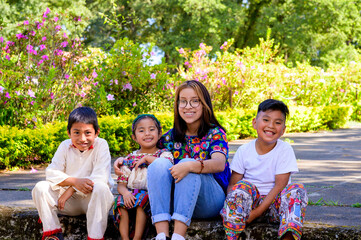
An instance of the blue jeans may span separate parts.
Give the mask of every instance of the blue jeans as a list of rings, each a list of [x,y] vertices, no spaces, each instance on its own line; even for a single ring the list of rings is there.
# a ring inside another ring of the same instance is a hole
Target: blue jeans
[[[162,158],[158,158],[151,163],[148,167],[147,179],[148,185],[148,192],[150,203],[153,224],[159,222],[164,221],[177,220],[184,223],[189,226],[192,218],[209,218],[217,216],[222,208],[225,200],[225,194],[221,186],[217,183],[212,174],[202,174],[190,173],[179,182],[174,184],[174,180],[169,170],[173,165],[168,159]],[[188,158],[180,161],[179,163],[196,160]],[[171,190],[174,186],[174,192]]]

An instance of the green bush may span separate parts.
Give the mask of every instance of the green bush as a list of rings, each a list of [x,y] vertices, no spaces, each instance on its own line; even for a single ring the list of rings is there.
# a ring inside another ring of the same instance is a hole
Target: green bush
[[[27,167],[33,164],[45,163],[50,162],[52,157],[60,143],[64,140],[68,138],[66,127],[67,122],[58,122],[51,124],[47,124],[35,129],[27,129],[23,130],[15,127],[4,126],[0,126],[0,169],[17,167]],[[324,106],[312,108],[302,107],[290,107],[291,112],[289,118],[286,123],[287,127],[287,132],[293,132],[314,131],[322,129],[331,129],[343,127],[350,118],[352,110],[351,106]],[[138,148],[137,144],[131,139],[131,126],[133,119],[137,116],[130,114],[115,116],[107,116],[99,118],[100,132],[99,137],[106,139],[109,145],[110,151],[112,156],[117,156],[124,155]],[[245,110],[239,109],[234,111],[216,112],[216,116],[221,124],[227,131],[227,136],[229,140],[250,137],[256,137],[256,132],[252,126],[252,120],[256,115],[256,110]],[[173,113],[154,113],[162,124],[163,134],[173,127]]]

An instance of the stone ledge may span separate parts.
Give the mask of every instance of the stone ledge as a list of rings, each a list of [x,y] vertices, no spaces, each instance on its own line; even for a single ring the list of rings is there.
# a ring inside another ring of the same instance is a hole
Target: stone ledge
[[[17,207],[8,207],[0,205],[0,239],[41,239],[42,226],[38,221],[38,215],[36,209],[23,208]],[[338,239],[361,240],[361,228],[353,227],[338,227],[314,223],[305,223],[302,240],[325,240]],[[220,218],[214,220],[194,220],[188,230],[186,239],[193,240],[199,239],[210,240],[224,240],[225,236]],[[86,221],[85,216],[74,217],[60,216],[60,220],[62,224],[65,239],[70,240],[86,239]],[[262,223],[256,223],[249,226],[242,235],[242,240],[265,239],[277,239],[277,233],[278,225]],[[108,227],[104,237],[109,240],[116,240],[120,239],[119,234],[113,223],[112,216],[109,216]],[[150,235],[149,240],[154,234],[154,229]]]

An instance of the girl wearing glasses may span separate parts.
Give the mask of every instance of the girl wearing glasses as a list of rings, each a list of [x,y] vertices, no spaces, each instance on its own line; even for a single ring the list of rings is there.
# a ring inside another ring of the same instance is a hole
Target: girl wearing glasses
[[[168,159],[158,157],[148,168],[148,192],[150,200],[152,219],[157,231],[156,240],[169,239],[169,222],[174,219],[174,230],[171,240],[183,240],[192,217],[197,218],[209,218],[217,216],[222,208],[230,176],[230,172],[228,160],[228,144],[224,128],[218,122],[214,114],[209,93],[203,84],[198,81],[193,80],[185,82],[178,87],[176,91],[174,110],[174,123],[173,128],[163,135],[160,140],[160,145],[172,152],[175,165],[172,165]]]

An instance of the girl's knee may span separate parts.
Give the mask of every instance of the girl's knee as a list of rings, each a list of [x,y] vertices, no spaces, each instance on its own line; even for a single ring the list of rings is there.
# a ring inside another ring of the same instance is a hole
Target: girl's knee
[[[164,158],[156,158],[148,167],[148,173],[154,171],[156,174],[160,172],[158,171],[167,171],[172,165],[172,164],[168,159]]]

